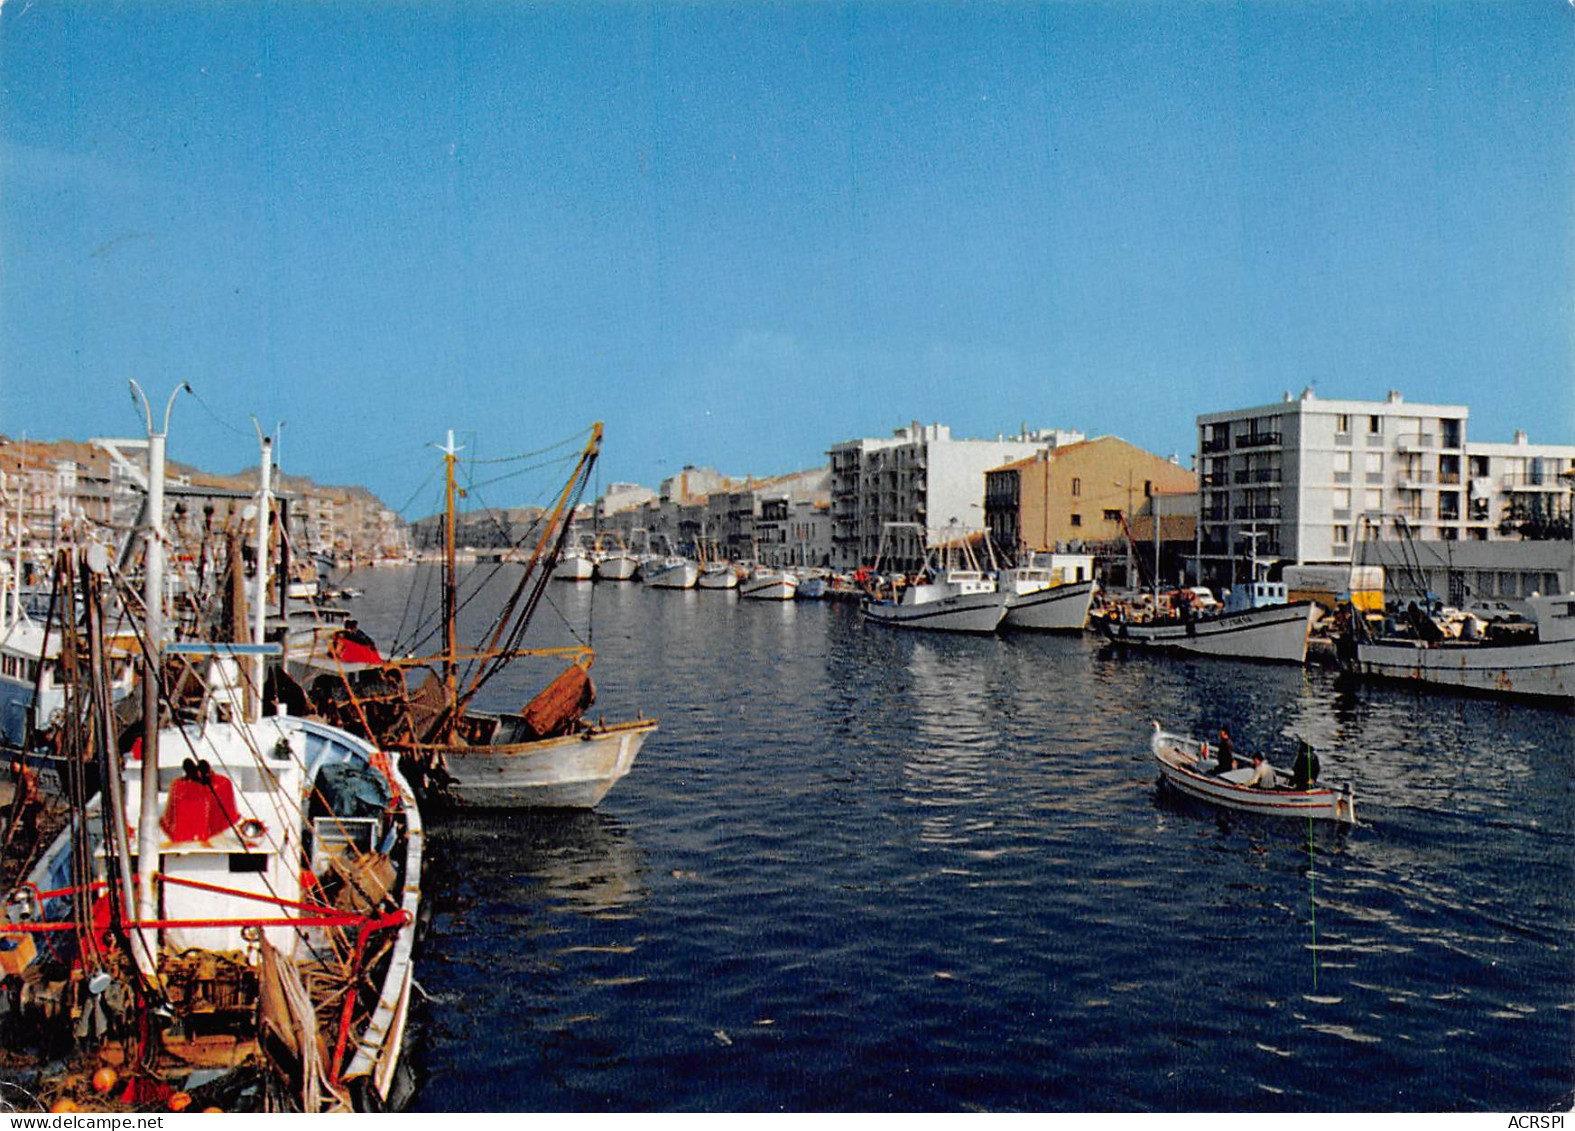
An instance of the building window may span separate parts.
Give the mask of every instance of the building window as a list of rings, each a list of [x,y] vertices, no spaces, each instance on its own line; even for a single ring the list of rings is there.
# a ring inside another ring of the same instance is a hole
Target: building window
[[[1337,434],[1348,434],[1350,430],[1350,418],[1348,414],[1338,414],[1336,417],[1335,430]]]
[[[1072,513],[1070,517],[1070,524],[1075,527],[1080,527],[1082,524],[1082,519],[1080,514],[1076,513]],[[1075,479],[1074,483],[1078,482]]]
[[[1104,520],[1108,522],[1119,522],[1122,516],[1122,512],[1118,509],[1104,509]]]
[[[1337,545],[1347,545],[1350,541],[1350,530],[1349,525],[1335,525],[1333,528],[1333,542]]]
[[[1081,490],[1081,481],[1079,477],[1074,477],[1071,482],[1071,494],[1074,496],[1080,496]],[[1074,524],[1077,524],[1077,516],[1074,516]]]
[[[1378,435],[1382,433],[1382,417],[1378,415],[1369,415],[1368,420],[1368,434]]]
[[[1143,493],[1145,498],[1150,498],[1153,494],[1153,485],[1151,480],[1145,480]]]

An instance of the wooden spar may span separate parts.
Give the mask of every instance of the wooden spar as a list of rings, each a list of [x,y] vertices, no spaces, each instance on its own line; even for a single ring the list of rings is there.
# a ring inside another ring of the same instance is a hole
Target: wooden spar
[[[443,608],[445,639],[444,681],[448,708],[448,717],[444,724],[445,734],[452,735],[457,724],[458,704],[457,677],[457,575],[455,513],[455,467],[457,452],[450,429],[447,444],[444,450],[446,486],[445,521],[445,548],[443,588]]]
[[[498,655],[504,631],[512,617],[526,580],[533,577],[549,542],[554,543],[553,552],[557,552],[566,529],[559,530],[565,510],[575,493],[575,485],[588,477],[590,469],[599,454],[603,436],[603,422],[597,421],[592,425],[591,435],[552,510],[523,573],[521,583],[512,595],[498,619],[484,653]],[[490,673],[481,667],[472,678],[462,699],[452,699],[455,722],[462,705],[473,697]]]

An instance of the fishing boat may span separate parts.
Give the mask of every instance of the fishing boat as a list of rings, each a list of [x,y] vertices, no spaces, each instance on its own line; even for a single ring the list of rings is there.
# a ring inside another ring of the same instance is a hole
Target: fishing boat
[[[789,601],[793,600],[798,586],[798,579],[791,571],[757,564],[739,586],[740,597],[747,599]]]
[[[965,539],[951,539],[940,547],[928,549],[926,569],[901,588],[878,585],[862,603],[863,616],[869,621],[901,628],[972,633],[994,633],[1007,611],[994,579],[985,576]],[[927,534],[923,525],[912,523],[887,523],[883,529],[882,547],[877,556],[876,575],[878,576],[888,536],[902,530],[911,530],[923,538]]]
[[[676,554],[668,554],[656,560],[641,565],[641,577],[645,584],[653,588],[676,589],[692,589],[696,587],[700,572],[699,563]]]
[[[639,564],[638,559],[628,549],[621,536],[615,533],[603,533],[597,537],[594,571],[594,579],[598,581],[628,581],[634,578]]]
[[[711,590],[737,590],[740,585],[740,579],[737,571],[731,562],[722,560],[708,562],[702,566],[696,582],[697,588]]]
[[[163,641],[163,435],[153,433],[150,418],[143,641],[147,654],[142,737],[124,757],[109,699],[102,574],[111,572],[106,554],[89,551],[65,578],[63,610],[63,747],[83,764],[98,764],[106,787],[91,798],[73,789],[73,816],[4,904],[0,963],[26,987],[34,1022],[50,1032],[10,1029],[10,1035],[73,1051],[62,1072],[47,1081],[57,1109],[370,1111],[402,1106],[414,1092],[404,1048],[413,987],[413,953],[422,882],[423,826],[412,790],[387,755],[365,740],[314,720],[265,714],[258,671],[280,645],[261,642],[261,617],[251,645]],[[165,717],[178,698],[166,678],[170,663],[206,662],[201,703],[191,715]],[[78,631],[74,576],[81,578],[85,619]],[[266,558],[258,559],[258,605],[268,586]],[[266,445],[260,515],[268,515]]]
[[[312,702],[332,721],[402,756],[422,799],[459,807],[548,808],[592,808],[628,773],[644,742],[658,729],[655,719],[589,723],[583,717],[596,696],[590,674],[595,652],[587,645],[527,649],[522,642],[550,575],[545,567],[566,540],[569,522],[601,448],[602,426],[597,422],[554,506],[543,518],[537,541],[511,593],[480,645],[461,651],[456,620],[460,602],[454,542],[455,468],[457,453],[451,433],[445,449],[446,494],[442,624],[443,650],[434,656],[395,659],[356,671],[349,663],[315,677],[310,687]],[[482,688],[511,665],[528,657],[569,662],[559,675],[518,712],[478,710],[475,700]]]
[[[1355,824],[1354,795],[1349,785],[1333,786],[1313,784],[1298,788],[1289,772],[1274,768],[1274,787],[1246,785],[1256,772],[1252,766],[1217,773],[1211,772],[1212,758],[1206,742],[1165,732],[1157,721],[1152,723],[1150,747],[1164,781],[1185,795],[1228,808],[1264,814]]]
[[[389,760],[369,743],[331,726],[291,716],[229,722],[217,713],[239,704],[219,689],[202,721],[159,730],[156,846],[158,902],[140,910],[129,881],[142,856],[117,860],[117,846],[103,837],[102,792],[56,840],[8,903],[8,962],[24,980],[64,981],[62,1009],[92,1015],[105,1033],[147,1032],[141,1042],[115,1041],[118,1056],[138,1066],[111,1098],[130,1108],[176,1100],[309,1111],[379,1110],[404,1105],[413,1088],[402,1050],[412,997],[415,923],[420,901],[423,830],[413,792]],[[125,815],[141,811],[142,768],[137,759],[117,775]],[[214,687],[239,685],[233,662],[219,662]]]
[[[1308,637],[1319,607],[1313,602],[1296,602],[1211,615],[1186,613],[1145,622],[1125,620],[1118,616],[1101,617],[1097,622],[1101,632],[1115,645],[1141,649],[1178,651],[1207,656],[1300,664],[1305,662]]]
[[[1002,628],[1036,631],[1080,632],[1084,628],[1097,584],[1093,581],[1092,555],[1067,555],[1030,552],[1025,563],[997,574],[997,586],[1005,598],[1005,613]]]
[[[1342,659],[1348,669],[1365,678],[1403,682],[1442,689],[1575,702],[1575,593],[1527,599],[1534,630],[1529,639],[1522,633],[1496,640],[1492,634],[1483,639],[1459,639],[1437,632],[1415,631],[1407,636],[1370,632],[1364,617],[1353,618],[1353,635],[1341,643]]]
[[[570,546],[564,549],[553,568],[552,575],[556,580],[576,582],[594,581],[596,562],[594,555],[583,548]]]
[[[1417,570],[1408,570],[1414,599],[1402,612],[1385,619],[1351,611],[1351,632],[1336,646],[1342,665],[1357,676],[1443,690],[1542,699],[1567,706],[1575,703],[1575,590],[1549,595],[1533,594],[1525,601],[1529,616],[1524,625],[1486,624],[1473,616],[1448,616]],[[1408,515],[1391,512],[1361,512],[1361,551],[1377,544],[1378,530],[1391,521],[1407,545],[1415,539]],[[1414,561],[1414,546],[1405,557]]]

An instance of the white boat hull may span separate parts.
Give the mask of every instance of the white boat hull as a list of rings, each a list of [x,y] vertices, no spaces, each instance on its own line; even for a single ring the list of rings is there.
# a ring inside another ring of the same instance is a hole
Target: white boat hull
[[[589,558],[576,555],[561,558],[554,569],[553,576],[555,580],[579,582],[593,580],[595,573],[595,563]]]
[[[1022,630],[1077,632],[1085,627],[1096,583],[1090,581],[1067,583],[1030,592],[1008,594],[1002,628]]]
[[[536,742],[447,750],[443,756],[449,780],[442,787],[441,800],[454,806],[485,808],[593,808],[630,769],[645,740],[658,729],[656,720],[644,720]]]
[[[953,595],[935,600],[912,604],[866,601],[863,606],[864,615],[869,620],[901,628],[988,634],[996,630],[1006,612],[1000,594],[993,592],[980,592]]]
[[[1500,645],[1462,643],[1427,645],[1415,641],[1356,642],[1355,668],[1361,675],[1372,678],[1420,683],[1459,690],[1575,701],[1575,639],[1524,644]]]
[[[738,589],[740,582],[737,574],[730,566],[725,568],[705,569],[699,575],[697,582],[697,588],[716,590]]]
[[[1348,787],[1315,786],[1309,789],[1290,788],[1288,773],[1275,770],[1279,788],[1263,788],[1246,785],[1241,779],[1252,774],[1251,767],[1219,775],[1206,772],[1209,762],[1196,741],[1164,732],[1156,724],[1151,739],[1151,751],[1166,782],[1186,795],[1221,806],[1249,812],[1355,824],[1354,796]]]
[[[1300,602],[1291,604],[1269,606],[1185,622],[1142,624],[1106,621],[1100,627],[1116,643],[1137,647],[1176,650],[1208,656],[1301,664],[1305,662],[1308,635],[1317,610],[1315,602]]]
[[[619,555],[605,558],[595,564],[595,580],[626,581],[634,578],[639,563],[633,556]]]
[[[676,564],[647,566],[643,572],[645,584],[655,588],[682,589],[691,589],[696,586],[699,575],[699,565],[687,560]]]
[[[790,575],[772,574],[747,579],[739,585],[740,597],[753,599],[787,601],[794,600],[797,588],[797,580]]]

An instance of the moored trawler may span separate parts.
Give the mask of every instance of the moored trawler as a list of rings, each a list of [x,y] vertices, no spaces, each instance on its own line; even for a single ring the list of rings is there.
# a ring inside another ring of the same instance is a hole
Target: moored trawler
[[[879,588],[865,599],[861,607],[866,620],[897,627],[927,630],[986,634],[995,632],[1006,612],[1005,603],[993,577],[988,577],[980,570],[966,539],[954,538],[939,547],[927,548],[927,569],[906,585],[895,591]],[[924,527],[911,523],[886,523],[883,531],[882,552],[877,558],[877,569],[884,554],[887,537],[905,530],[925,537]]]
[[[1306,659],[1308,636],[1319,607],[1310,601],[1241,610],[1217,615],[1183,615],[1145,622],[1130,621],[1114,617],[1100,617],[1097,622],[1101,632],[1114,644],[1144,649],[1173,650],[1214,657],[1302,664]]]
[[[1093,556],[1086,554],[1031,553],[1026,562],[1013,569],[1000,571],[996,584],[1003,595],[1006,610],[1002,628],[1041,631],[1078,632],[1084,628],[1097,584],[1093,581]]]
[[[740,597],[761,600],[793,601],[798,585],[798,577],[788,570],[759,565],[754,568],[747,577],[739,583]]]
[[[1527,599],[1535,627],[1535,640],[1500,642],[1493,639],[1467,640],[1448,638],[1439,633],[1434,639],[1371,635],[1365,629],[1366,620],[1356,619],[1351,640],[1343,647],[1347,666],[1359,675],[1373,679],[1401,681],[1447,689],[1550,699],[1575,704],[1575,593]]]
[[[554,508],[544,518],[537,545],[510,598],[475,650],[461,652],[458,641],[459,584],[451,546],[445,556],[443,575],[443,653],[423,658],[407,658],[358,671],[344,663],[313,680],[311,696],[318,709],[347,729],[366,733],[383,747],[409,759],[413,778],[424,799],[460,806],[556,808],[594,807],[628,771],[645,740],[658,728],[655,720],[641,718],[621,723],[585,722],[583,717],[596,695],[589,673],[595,653],[588,645],[530,649],[520,646],[550,575],[546,568],[553,548],[567,538],[566,525],[600,451],[603,428],[597,423]],[[570,660],[567,667],[518,712],[490,712],[472,706],[479,689],[516,660],[531,655]],[[445,453],[447,523],[453,526],[456,450],[451,432]],[[477,665],[461,684],[460,670],[467,662]],[[425,668],[418,682],[409,677],[414,670]]]

